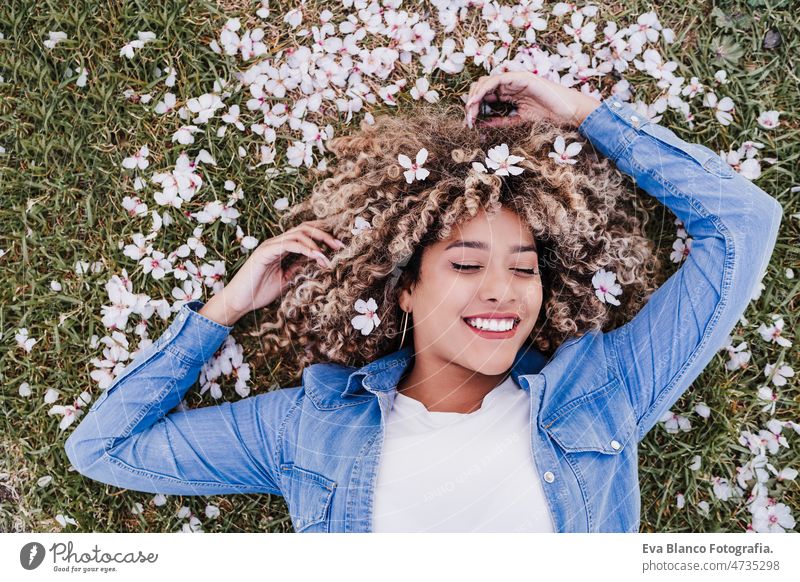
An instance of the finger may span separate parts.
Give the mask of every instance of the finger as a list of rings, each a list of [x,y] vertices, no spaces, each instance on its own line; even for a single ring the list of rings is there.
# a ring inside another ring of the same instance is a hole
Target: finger
[[[503,127],[515,125],[521,122],[520,116],[497,116],[489,118],[478,120],[479,126]]]
[[[311,238],[301,233],[294,232],[292,238],[280,242],[278,248],[283,251],[287,251],[302,254],[318,262],[321,267],[330,267],[330,261],[320,250]]]
[[[307,224],[302,225],[302,231],[307,233],[310,236],[318,240],[322,240],[333,249],[338,250],[344,247],[345,243],[337,239],[323,229],[311,225]]]
[[[499,75],[492,77],[488,77],[481,81],[479,81],[479,85],[474,93],[466,105],[467,111],[467,123],[469,127],[473,127],[474,121],[477,117],[481,101],[485,95],[496,88],[503,80],[503,75]]]

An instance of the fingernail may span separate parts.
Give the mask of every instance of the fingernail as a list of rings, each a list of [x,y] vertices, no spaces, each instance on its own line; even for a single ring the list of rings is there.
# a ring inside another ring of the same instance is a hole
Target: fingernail
[[[331,264],[330,260],[323,253],[319,251],[315,251],[311,254],[313,254],[323,259],[328,266],[332,265]]]

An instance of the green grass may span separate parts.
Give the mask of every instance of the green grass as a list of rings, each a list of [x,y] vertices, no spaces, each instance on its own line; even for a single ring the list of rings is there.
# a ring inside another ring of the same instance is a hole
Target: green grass
[[[176,512],[184,504],[201,519],[205,532],[292,531],[284,499],[274,496],[169,497],[162,508],[151,504],[152,495],[109,487],[69,471],[63,443],[71,428],[62,433],[42,396],[52,386],[63,393],[58,403],[68,404],[84,390],[100,395],[89,374],[101,350],[88,347],[91,335],[105,335],[99,308],[108,302],[104,282],[127,268],[136,291],[167,298],[172,285],[157,285],[118,248],[136,232],[149,232],[151,218],[129,218],[121,205],[123,196],[133,194],[131,174],[119,167],[122,159],[148,143],[151,164],[143,176],[173,166],[179,152],[209,149],[219,165],[203,167],[204,191],[187,207],[195,211],[216,194],[223,200],[222,182],[231,178],[247,195],[238,205],[242,230],[262,240],[278,233],[272,202],[285,195],[292,203],[302,199],[309,185],[304,172],[267,179],[262,168],[250,169],[260,144],[257,136],[230,130],[224,139],[201,135],[188,147],[169,141],[181,121],[176,117],[163,118],[122,97],[124,90],[153,94],[151,110],[167,89],[153,69],[169,64],[178,70],[178,81],[171,90],[181,102],[210,91],[218,76],[231,80],[239,61],[214,54],[208,44],[229,17],[241,16],[243,26],[257,22],[254,3],[140,2],[96,3],[77,0],[68,4],[11,0],[0,7],[0,132],[0,205],[0,273],[0,330],[0,407],[3,419],[0,440],[0,531],[60,531],[54,515],[64,512],[79,522],[68,531],[166,532],[181,529]],[[672,409],[691,417],[693,431],[670,436],[658,425],[639,446],[643,532],[744,531],[750,519],[742,501],[719,501],[710,493],[713,475],[735,480],[735,468],[750,457],[738,442],[739,430],[759,431],[770,417],[755,396],[766,364],[781,360],[799,371],[797,343],[787,349],[765,344],[754,330],[773,313],[782,314],[791,339],[797,322],[800,263],[798,255],[798,193],[789,189],[800,182],[797,54],[800,49],[800,21],[786,2],[727,2],[721,7],[729,14],[740,12],[748,18],[729,32],[744,51],[737,65],[715,62],[711,42],[722,35],[706,2],[669,0],[654,6],[646,2],[600,3],[599,32],[608,18],[626,26],[642,12],[655,7],[663,25],[674,29],[678,40],[661,52],[681,64],[676,74],[710,84],[717,68],[728,70],[730,82],[716,92],[733,98],[738,109],[732,126],[720,126],[696,98],[692,103],[697,119],[691,131],[670,110],[661,122],[686,139],[725,151],[753,138],[766,144],[761,156],[778,158],[775,165],[763,164],[763,175],[755,183],[783,203],[786,215],[760,300],[752,302],[745,314],[752,325],[735,330],[753,349],[750,368],[733,374],[724,369],[725,356],[721,352]],[[251,384],[255,393],[289,382],[278,366],[257,356],[258,344],[242,334],[255,320],[246,316],[234,331],[254,369]],[[204,231],[209,260],[226,260],[228,279],[245,261],[234,240],[235,226],[216,223]],[[452,99],[485,71],[470,65],[461,76],[432,75],[432,82],[445,98]],[[775,417],[800,422],[800,393],[796,376],[781,391]],[[163,230],[152,244],[169,251],[185,241],[195,224],[185,219]],[[652,232],[667,259],[675,235],[670,213],[658,209]],[[800,467],[799,436],[786,429],[790,447],[772,459],[778,468]],[[119,49],[143,30],[154,31],[158,39],[139,50],[132,61],[119,56]],[[653,79],[632,69],[627,76],[640,99],[650,102],[657,92]],[[790,481],[773,492],[800,519],[800,487]],[[781,109],[781,128],[767,133],[755,121],[761,110]],[[23,326],[38,340],[30,355],[17,348],[13,335]],[[762,49],[763,34],[773,26],[781,30],[784,44],[774,50]],[[79,88],[65,70],[78,64],[89,69],[89,85]],[[104,263],[102,272],[76,276],[73,265],[79,260]],[[271,30],[278,45],[288,40],[274,2]],[[49,51],[41,44],[50,30],[66,32],[70,38]],[[713,409],[707,421],[689,411],[701,400]],[[220,506],[220,518],[207,520],[203,513],[207,502]],[[702,499],[711,503],[710,515],[704,518],[693,507]],[[210,400],[190,391],[189,405],[208,405]],[[19,384],[27,381],[34,392],[29,399],[18,395]],[[704,459],[700,472],[687,469],[694,454]],[[166,326],[158,317],[149,337],[156,339]],[[688,506],[678,511],[674,495],[684,492]],[[225,399],[236,399],[232,381],[224,384]],[[142,198],[161,213],[148,188]],[[797,279],[785,279],[786,267],[798,269]],[[50,280],[61,281],[62,292],[51,292]],[[349,129],[333,118],[337,136]],[[130,511],[137,501],[146,509],[137,516]],[[38,479],[52,475],[50,484],[40,488]],[[248,158],[238,158],[237,147],[246,147]]]

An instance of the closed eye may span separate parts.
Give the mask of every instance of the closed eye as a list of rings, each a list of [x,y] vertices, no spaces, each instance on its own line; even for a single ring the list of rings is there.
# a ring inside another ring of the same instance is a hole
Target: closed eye
[[[479,269],[481,267],[477,265],[464,265],[451,262],[451,265],[459,271],[463,271],[475,269]],[[539,275],[539,271],[536,269],[523,269],[519,268],[513,270],[519,271],[525,273],[529,275]]]

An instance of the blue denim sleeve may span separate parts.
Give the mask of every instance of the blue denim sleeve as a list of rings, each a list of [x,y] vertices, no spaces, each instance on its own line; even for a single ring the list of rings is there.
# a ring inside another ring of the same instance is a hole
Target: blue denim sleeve
[[[612,97],[605,100],[580,124],[579,131],[601,153],[615,163],[620,171],[632,177],[638,186],[667,206],[683,223],[688,235],[693,239],[691,250],[681,267],[652,294],[645,305],[630,322],[604,335],[604,345],[616,367],[614,371],[626,387],[637,416],[638,440],[642,439],[699,375],[723,345],[748,305],[774,249],[783,212],[782,206],[772,197],[733,170],[721,157],[703,145],[687,143],[667,128],[649,121],[628,105]]]
[[[97,400],[65,443],[66,454],[78,472],[92,479],[122,488],[154,493],[185,495],[204,495],[238,493],[263,493],[282,494],[277,481],[277,446],[284,417],[294,404],[300,388],[281,389],[218,405],[171,412],[198,378],[201,368],[216,352],[232,329],[200,315],[201,301],[194,301],[184,305],[168,329],[150,346],[141,351]]]

